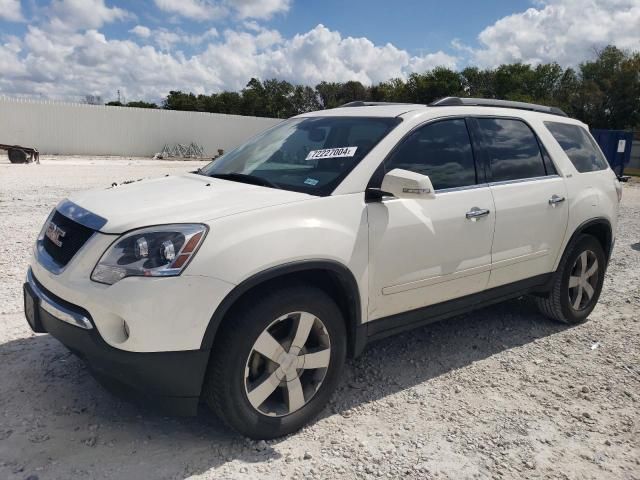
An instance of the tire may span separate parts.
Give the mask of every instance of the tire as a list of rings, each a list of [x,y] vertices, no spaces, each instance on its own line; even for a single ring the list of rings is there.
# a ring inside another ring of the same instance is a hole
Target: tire
[[[345,361],[347,349],[345,322],[339,307],[324,291],[312,286],[298,285],[279,289],[262,291],[246,300],[240,308],[233,310],[225,319],[215,340],[203,392],[204,399],[210,408],[229,426],[241,434],[254,439],[272,439],[295,432],[314,418],[322,411],[336,387]],[[268,336],[277,341],[283,349],[277,354],[264,355],[257,350],[264,351],[275,344],[265,341]],[[311,365],[314,361],[327,367],[300,367],[302,355]],[[305,325],[310,325],[309,333],[302,348],[297,337],[304,338]],[[257,387],[268,385],[264,391],[273,390],[261,403],[263,395]]]
[[[601,292],[607,265],[605,253],[599,241],[591,235],[581,235],[568,246],[555,274],[550,292],[545,296],[536,298],[537,305],[541,312],[550,319],[567,324],[577,324],[583,322],[595,308]],[[597,262],[595,272],[587,277],[582,277],[582,264],[585,258],[587,259],[584,273],[589,275],[595,262]],[[584,286],[584,279],[589,286]]]
[[[20,149],[19,149],[12,148],[8,150],[8,157],[10,162],[13,163],[19,163],[17,164],[27,163],[27,156],[26,152]]]

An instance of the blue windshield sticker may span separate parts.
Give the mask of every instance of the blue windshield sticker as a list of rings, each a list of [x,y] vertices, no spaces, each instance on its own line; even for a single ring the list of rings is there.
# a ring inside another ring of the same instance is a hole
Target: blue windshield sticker
[[[310,185],[312,186],[316,186],[319,182],[318,180],[311,178],[307,178],[304,182],[304,184]]]

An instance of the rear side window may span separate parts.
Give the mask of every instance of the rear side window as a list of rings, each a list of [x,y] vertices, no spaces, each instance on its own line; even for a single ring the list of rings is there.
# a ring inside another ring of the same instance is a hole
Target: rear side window
[[[544,122],[547,128],[560,145],[575,167],[580,173],[602,170],[607,168],[608,164],[592,138],[584,128],[574,125],[555,122]]]
[[[467,186],[476,184],[476,173],[474,159],[469,134],[464,119],[451,119],[428,124],[418,129],[408,136],[385,163],[385,170],[389,171],[395,168],[400,168],[429,176],[434,188],[438,190]]]
[[[521,121],[512,119],[490,118],[477,118],[491,174],[491,181],[496,182],[522,179],[545,176],[546,172],[543,159],[537,139],[528,125]]]
[[[550,157],[550,156],[544,146],[541,145],[541,149],[543,157],[547,175],[557,175],[557,171]]]

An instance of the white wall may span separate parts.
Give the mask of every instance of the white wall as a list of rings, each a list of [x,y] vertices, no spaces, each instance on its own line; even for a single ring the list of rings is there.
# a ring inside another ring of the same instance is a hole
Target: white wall
[[[277,119],[231,115],[120,107],[100,106],[35,100],[15,99],[0,97],[0,144],[15,144],[37,148],[42,154],[151,156],[162,149],[164,144],[189,143],[194,142],[202,146],[206,156],[213,156],[220,147],[227,151],[253,135],[281,121]]]

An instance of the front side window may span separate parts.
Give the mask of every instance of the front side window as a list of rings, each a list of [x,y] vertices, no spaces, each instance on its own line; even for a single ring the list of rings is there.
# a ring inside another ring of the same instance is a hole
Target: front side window
[[[385,163],[385,168],[387,172],[397,168],[403,169],[429,176],[435,190],[467,186],[476,184],[476,173],[473,153],[469,135],[464,119],[451,119],[428,124],[418,129],[408,136]]]
[[[524,179],[545,176],[546,172],[538,141],[530,127],[520,120],[497,118],[477,118],[491,174],[491,181],[495,182]]]
[[[580,174],[581,173],[606,169],[608,164],[595,142],[586,130],[580,126],[556,122],[544,122],[547,128],[562,148]]]
[[[208,176],[319,195],[329,195],[347,175],[367,154],[371,149],[402,120],[395,118],[365,117],[314,117],[293,119],[284,122],[263,133],[204,167],[199,173]]]

